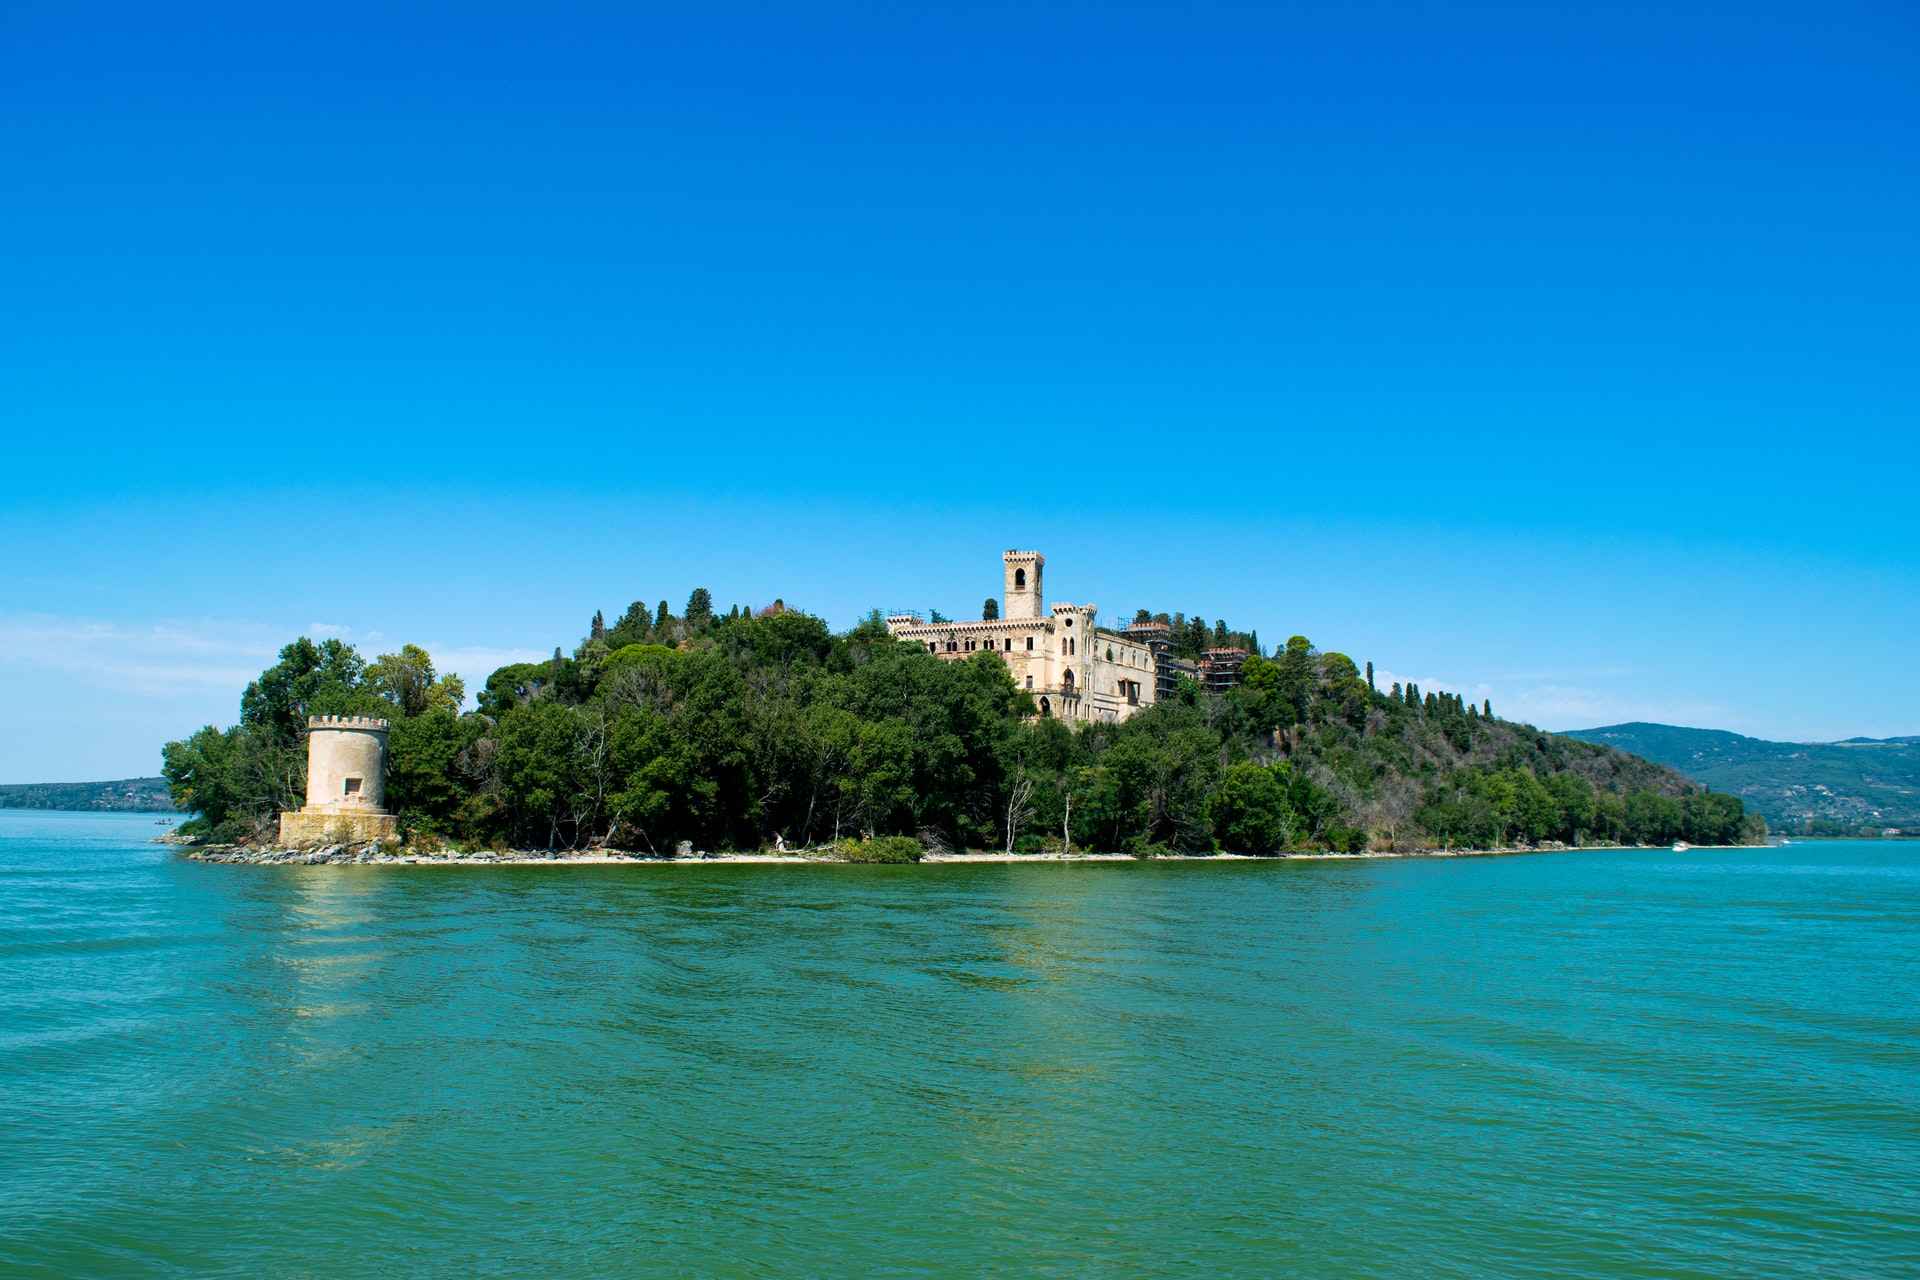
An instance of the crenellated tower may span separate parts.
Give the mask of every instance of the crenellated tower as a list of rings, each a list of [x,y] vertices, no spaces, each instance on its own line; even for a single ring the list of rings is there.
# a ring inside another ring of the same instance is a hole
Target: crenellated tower
[[[313,716],[308,719],[308,774],[305,806],[299,811],[280,814],[280,838],[283,846],[322,842],[357,842],[389,839],[397,835],[397,819],[383,807],[389,720],[362,716]]]
[[[1035,551],[1008,550],[1003,553],[1004,583],[1002,617],[1011,620],[1041,619],[1045,616],[1043,600],[1042,579],[1045,562],[1044,556]]]

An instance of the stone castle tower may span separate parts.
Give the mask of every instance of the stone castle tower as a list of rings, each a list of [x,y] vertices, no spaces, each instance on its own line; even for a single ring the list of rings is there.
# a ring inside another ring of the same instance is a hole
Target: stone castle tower
[[[1007,550],[1003,554],[1004,584],[1002,617],[1009,620],[1038,619],[1044,617],[1042,578],[1045,562],[1044,556],[1034,551]]]
[[[1006,664],[1015,688],[1031,696],[1032,713],[1038,717],[1111,723],[1123,720],[1156,701],[1159,682],[1154,652],[1143,640],[1099,627],[1096,604],[1046,603],[1043,587],[1045,557],[1037,551],[1008,550],[1003,553],[1003,599],[1000,615],[990,620],[925,622],[915,613],[897,613],[885,619],[888,630],[894,637],[923,646],[928,654],[945,661],[967,661],[977,654],[993,654]]]
[[[325,841],[362,842],[393,838],[397,833],[397,819],[383,807],[389,720],[368,717],[348,716],[315,716],[308,720],[308,774],[306,804],[300,811],[280,814],[280,842],[287,846]]]

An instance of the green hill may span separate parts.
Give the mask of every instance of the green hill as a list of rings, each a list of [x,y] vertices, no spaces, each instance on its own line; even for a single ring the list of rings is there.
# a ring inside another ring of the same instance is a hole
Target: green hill
[[[1570,732],[1566,736],[1623,750],[1670,767],[1710,787],[1737,795],[1776,831],[1815,834],[1876,832],[1889,828],[1920,829],[1920,736],[1882,739],[1854,738],[1832,743],[1788,743],[1763,740],[1723,731],[1638,722]]]
[[[170,796],[166,779],[161,776],[99,782],[12,784],[0,785],[0,808],[78,810],[173,812],[177,810]]]
[[[197,813],[190,830],[219,840],[272,839],[275,811],[298,806],[304,785],[304,728],[310,714],[377,714],[393,720],[386,798],[410,839],[526,849],[601,847],[647,851],[816,847],[856,835],[919,837],[925,844],[1041,852],[1052,847],[1157,853],[1401,850],[1585,843],[1727,843],[1761,834],[1740,803],[1643,758],[1502,720],[1453,693],[1372,685],[1352,659],[1295,635],[1275,656],[1246,656],[1237,687],[1212,690],[1184,677],[1171,695],[1121,722],[1069,723],[1051,717],[991,649],[952,662],[891,636],[878,611],[845,634],[782,604],[719,616],[702,588],[680,618],[637,602],[610,628],[598,613],[572,656],[501,667],[478,692],[478,710],[461,715],[462,695],[416,646],[369,661],[340,641],[295,640],[241,697],[241,723],[166,745],[163,761],[176,796]],[[1235,634],[1221,622],[1207,636]]]

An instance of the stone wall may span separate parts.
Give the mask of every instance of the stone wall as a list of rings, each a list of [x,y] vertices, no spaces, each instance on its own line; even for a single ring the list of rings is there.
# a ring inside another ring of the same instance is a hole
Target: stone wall
[[[297,812],[281,812],[279,842],[281,846],[296,847],[325,844],[364,843],[397,839],[397,818],[393,814],[370,812],[333,812],[304,809]]]

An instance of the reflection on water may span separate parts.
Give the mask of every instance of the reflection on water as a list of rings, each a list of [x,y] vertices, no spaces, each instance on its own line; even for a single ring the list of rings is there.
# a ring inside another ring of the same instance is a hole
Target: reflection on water
[[[1607,854],[1429,863],[879,867],[234,868],[177,862],[126,818],[0,814],[0,1267],[10,1275],[386,1273],[631,1274],[1815,1275],[1911,1274],[1920,1246],[1914,927],[1920,920],[1920,849],[1810,842],[1779,851]]]

